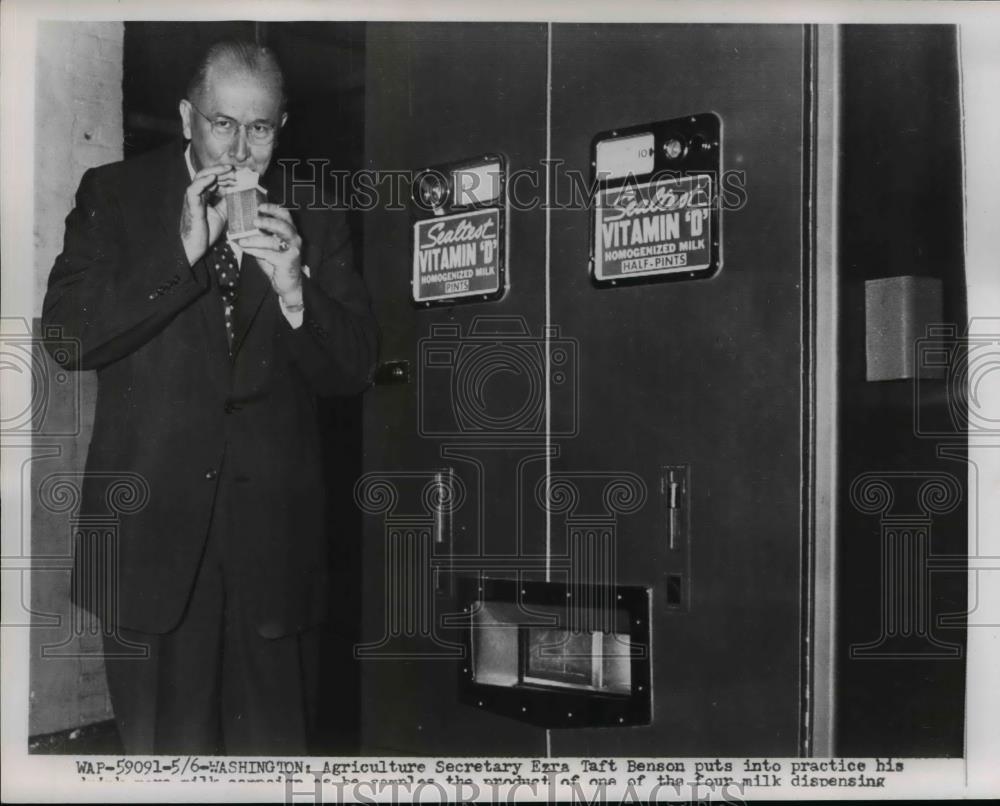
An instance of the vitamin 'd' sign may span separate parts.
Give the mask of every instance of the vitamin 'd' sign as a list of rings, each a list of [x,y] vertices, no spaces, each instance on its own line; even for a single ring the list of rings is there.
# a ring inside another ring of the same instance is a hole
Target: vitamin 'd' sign
[[[455,299],[482,295],[487,297],[500,291],[500,209],[491,208],[422,220],[414,223],[413,275],[412,282],[414,302]]]
[[[711,207],[713,196],[712,175],[701,174],[693,176],[674,177],[638,184],[633,183],[599,190],[596,199],[594,222],[594,278],[603,281],[668,274],[692,273],[708,269],[713,264],[713,241]]]

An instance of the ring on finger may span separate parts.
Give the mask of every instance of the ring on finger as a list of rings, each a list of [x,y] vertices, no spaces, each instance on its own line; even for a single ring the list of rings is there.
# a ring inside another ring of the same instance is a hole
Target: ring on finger
[[[278,238],[278,250],[284,252],[289,248],[289,242],[282,238]]]

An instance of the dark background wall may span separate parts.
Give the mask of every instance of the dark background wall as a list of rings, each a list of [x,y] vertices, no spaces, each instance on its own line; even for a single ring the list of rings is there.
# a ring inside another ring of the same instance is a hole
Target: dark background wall
[[[839,582],[836,751],[839,755],[960,756],[963,750],[965,658],[940,656],[931,642],[913,643],[919,654],[909,657],[851,657],[851,648],[879,640],[883,623],[882,537],[879,516],[861,512],[849,498],[850,483],[861,474],[871,472],[952,474],[965,489],[966,462],[937,457],[940,440],[915,436],[915,384],[913,380],[865,381],[865,280],[903,275],[940,278],[943,291],[943,321],[965,329],[966,311],[963,247],[961,128],[955,27],[949,26],[846,26],[843,30],[843,106],[841,198],[841,465],[838,544]],[[942,628],[933,622],[944,614],[964,612],[967,602],[965,569],[960,565],[954,571],[930,574],[929,587],[932,639],[964,649],[965,627]],[[931,554],[961,556],[967,551],[967,506],[964,500],[954,512],[932,519]],[[946,404],[943,380],[920,383],[922,415],[940,417]],[[920,511],[902,480],[896,480],[896,511]],[[958,435],[946,442],[964,456],[965,441]]]

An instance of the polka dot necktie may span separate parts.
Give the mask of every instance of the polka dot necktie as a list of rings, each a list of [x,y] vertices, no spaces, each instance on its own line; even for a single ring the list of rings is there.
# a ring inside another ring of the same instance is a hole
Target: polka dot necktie
[[[223,239],[213,247],[210,263],[216,271],[223,303],[226,334],[231,355],[234,335],[234,318],[233,314],[236,301],[240,268],[234,252],[227,240]]]

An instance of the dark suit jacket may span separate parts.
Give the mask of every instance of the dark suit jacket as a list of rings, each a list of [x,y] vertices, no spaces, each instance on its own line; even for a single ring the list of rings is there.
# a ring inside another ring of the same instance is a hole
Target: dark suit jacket
[[[269,182],[269,199],[290,208],[303,241],[303,262],[311,268],[311,279],[304,279],[304,323],[296,330],[289,325],[263,272],[245,255],[235,314],[234,356],[230,360],[216,278],[203,259],[189,267],[178,231],[184,192],[190,180],[180,144],[133,159],[89,170],[81,180],[74,209],[67,218],[64,247],[51,272],[42,317],[44,326],[61,328],[63,337],[79,341],[76,353],[56,357],[68,368],[98,370],[98,401],[80,508],[83,520],[118,511],[114,540],[101,540],[101,529],[79,531],[72,598],[110,623],[148,632],[166,632],[178,624],[199,563],[223,461],[232,482],[236,537],[243,550],[226,559],[249,594],[259,633],[279,637],[317,623],[326,616],[327,542],[315,396],[359,393],[370,383],[377,351],[377,331],[366,290],[352,263],[348,229],[341,211],[296,208],[296,194]],[[116,472],[138,473],[149,487],[144,505],[113,492]],[[94,583],[96,570],[116,567],[115,584]],[[301,188],[311,201],[313,188]]]

